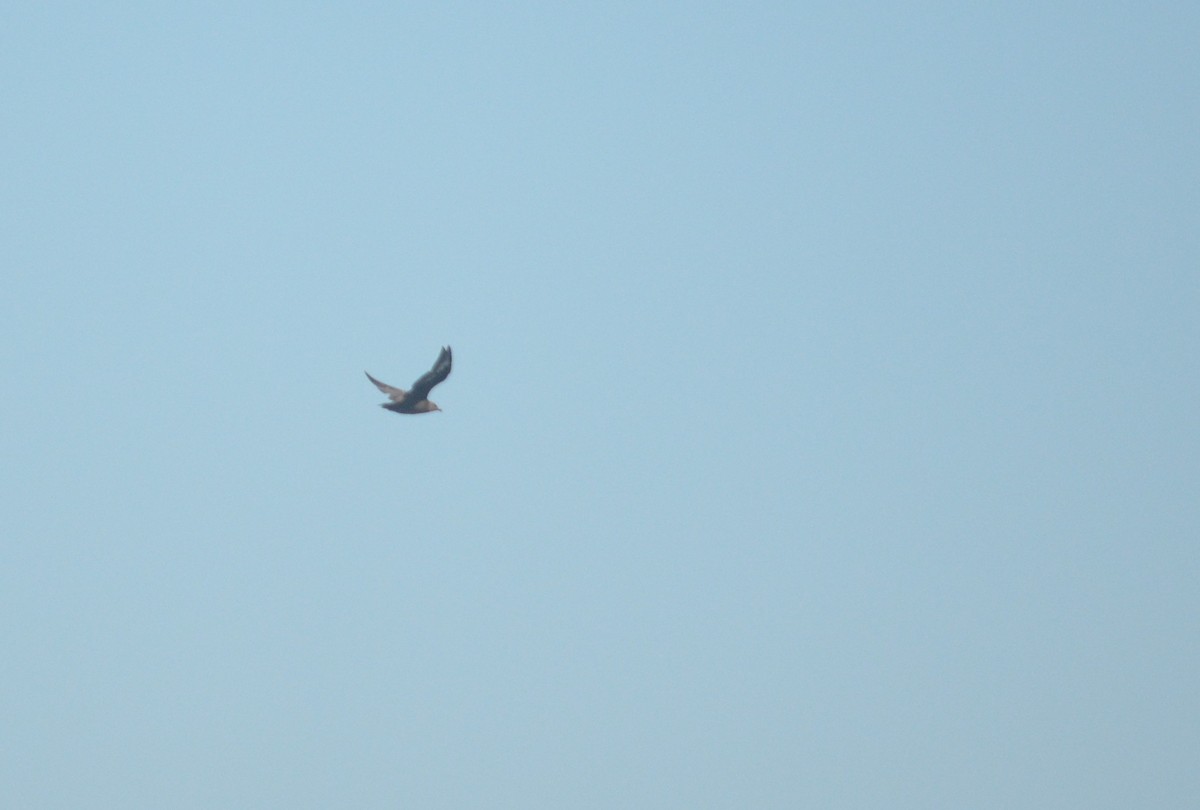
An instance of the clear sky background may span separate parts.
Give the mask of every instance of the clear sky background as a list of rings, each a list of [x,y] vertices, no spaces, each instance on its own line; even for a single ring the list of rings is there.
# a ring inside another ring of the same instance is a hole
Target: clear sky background
[[[16,3],[1,13],[0,346],[6,392],[0,404],[0,794],[9,808],[1189,808],[1200,793],[1200,9],[1193,3],[363,3]],[[393,416],[362,371],[405,387],[450,344],[455,371],[434,394],[444,414]]]

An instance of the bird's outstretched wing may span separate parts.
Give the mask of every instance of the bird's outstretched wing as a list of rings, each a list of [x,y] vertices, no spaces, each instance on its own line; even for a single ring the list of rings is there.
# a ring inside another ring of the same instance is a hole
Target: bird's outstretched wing
[[[376,385],[382,392],[388,395],[389,399],[396,402],[400,402],[404,398],[406,394],[404,390],[388,385],[373,377],[368,373],[364,372],[370,381]]]
[[[437,360],[431,370],[414,382],[412,388],[408,393],[413,400],[418,401],[426,399],[433,387],[445,380],[450,373],[452,364],[451,348],[443,346]]]

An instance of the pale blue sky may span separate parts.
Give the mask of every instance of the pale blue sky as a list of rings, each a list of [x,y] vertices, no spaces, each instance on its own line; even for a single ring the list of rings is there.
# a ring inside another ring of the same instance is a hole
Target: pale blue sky
[[[380,3],[12,4],[0,17],[2,100],[0,351],[8,391],[0,406],[0,793],[9,807],[36,808],[1185,808],[1200,794],[1200,362],[1200,13],[1194,3],[446,3],[433,8]],[[412,418],[385,413],[363,370],[403,387],[430,366],[442,344],[454,346],[456,369],[435,394],[445,413]]]

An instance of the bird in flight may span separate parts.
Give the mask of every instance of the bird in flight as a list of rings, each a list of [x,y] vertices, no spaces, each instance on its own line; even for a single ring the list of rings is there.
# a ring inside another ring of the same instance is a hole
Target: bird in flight
[[[443,347],[433,367],[414,382],[411,389],[407,391],[386,384],[366,373],[367,378],[389,397],[390,401],[380,406],[397,413],[410,414],[417,414],[441,410],[437,405],[429,400],[428,396],[433,387],[445,380],[450,373],[452,364],[451,347]]]

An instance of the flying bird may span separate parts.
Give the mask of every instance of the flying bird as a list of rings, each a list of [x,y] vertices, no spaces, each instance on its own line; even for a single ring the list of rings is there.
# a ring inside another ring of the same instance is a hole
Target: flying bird
[[[428,396],[433,387],[445,380],[450,373],[452,364],[451,347],[443,347],[433,367],[414,382],[411,389],[407,391],[386,384],[366,373],[371,382],[389,397],[390,401],[380,406],[397,413],[410,414],[417,414],[441,410],[437,405],[429,400]]]

